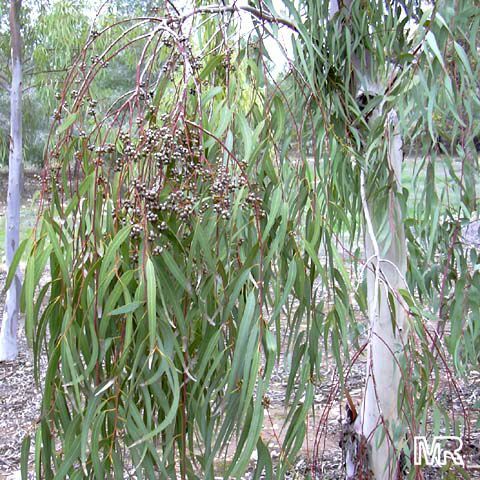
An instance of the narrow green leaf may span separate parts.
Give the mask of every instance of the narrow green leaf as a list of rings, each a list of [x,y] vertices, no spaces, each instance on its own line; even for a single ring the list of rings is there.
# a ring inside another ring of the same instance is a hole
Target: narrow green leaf
[[[167,250],[162,253],[162,260],[163,260],[174,277],[178,282],[182,288],[190,294],[192,293],[192,288],[190,283],[171,255]]]
[[[5,282],[5,286],[3,291],[5,292],[9,289],[17,271],[19,264],[25,250],[29,251],[31,249],[26,247],[31,245],[31,238],[27,238],[20,243],[15,253],[9,268],[7,276]]]
[[[67,130],[76,120],[78,116],[78,113],[72,113],[66,117],[58,128],[56,133],[60,134]]]
[[[154,266],[150,258],[148,258],[145,267],[145,276],[147,296],[147,307],[149,331],[149,344],[150,352],[152,352],[156,344],[157,332],[156,297],[156,279]]]
[[[427,33],[425,38],[431,50],[444,69],[445,67],[443,57],[439,48],[437,42],[436,38],[434,34],[430,29]]]
[[[21,449],[21,458],[20,462],[21,470],[21,480],[28,480],[29,451],[30,451],[31,438],[30,435],[26,435],[22,442]]]
[[[143,305],[143,302],[138,301],[134,301],[127,304],[117,308],[113,310],[109,313],[110,316],[125,315],[123,314],[131,313],[135,311],[142,305]]]

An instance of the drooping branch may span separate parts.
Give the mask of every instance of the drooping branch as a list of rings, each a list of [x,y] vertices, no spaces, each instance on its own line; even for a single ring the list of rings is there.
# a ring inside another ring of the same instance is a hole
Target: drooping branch
[[[292,22],[284,18],[274,16],[264,11],[251,6],[242,6],[232,5],[228,6],[220,5],[213,5],[211,6],[198,8],[182,16],[179,20],[182,22],[193,16],[200,13],[208,13],[212,14],[221,13],[245,12],[250,14],[260,20],[283,25],[296,32],[298,32],[297,26]]]

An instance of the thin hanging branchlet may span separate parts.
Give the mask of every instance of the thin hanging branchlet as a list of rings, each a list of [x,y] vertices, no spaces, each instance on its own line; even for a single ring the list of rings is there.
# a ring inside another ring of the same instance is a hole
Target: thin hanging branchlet
[[[66,79],[49,141],[39,219],[34,234],[37,243],[32,256],[49,256],[51,275],[48,307],[27,312],[27,321],[38,334],[33,343],[37,359],[45,340],[50,361],[43,406],[44,428],[63,445],[60,453],[53,453],[49,443],[37,442],[37,450],[52,460],[40,466],[46,479],[54,472],[69,472],[79,461],[84,475],[101,477],[106,471],[133,468],[143,475],[172,475],[176,469],[182,479],[196,472],[212,472],[217,468],[213,460],[231,443],[234,430],[243,424],[244,435],[236,447],[236,460],[229,469],[232,473],[244,471],[260,434],[265,398],[277,346],[263,311],[266,300],[277,311],[285,300],[268,297],[265,289],[282,248],[267,257],[265,241],[271,244],[279,226],[269,227],[270,234],[263,238],[268,205],[265,188],[283,180],[250,168],[270,160],[270,148],[252,149],[248,124],[280,107],[252,92],[236,92],[231,86],[232,75],[247,76],[246,68],[238,63],[234,71],[231,46],[223,35],[213,55],[197,58],[187,36],[181,32],[181,23],[167,18],[166,22],[141,18],[122,31],[122,21],[111,28],[95,30]],[[95,98],[96,81],[126,53],[137,49],[139,54],[133,88],[102,111],[104,102]],[[241,110],[243,132],[224,104],[213,96],[204,101],[204,91],[220,89],[224,98],[234,98],[255,111]],[[64,435],[74,427],[65,416],[58,420],[59,408],[85,418],[73,444]],[[103,46],[105,33],[120,29],[118,36]],[[223,58],[216,70],[204,70],[219,56]],[[193,438],[212,438],[206,450]],[[231,117],[221,132],[215,126],[226,115]],[[191,452],[202,449],[202,459],[192,461]],[[239,367],[245,357],[251,364],[250,371]],[[200,31],[208,28],[211,23],[202,18]],[[159,450],[152,450],[149,440],[154,438]],[[243,140],[231,143],[233,131]],[[42,338],[48,323],[49,339]],[[208,391],[203,375],[212,383]],[[236,237],[234,250],[228,243]]]

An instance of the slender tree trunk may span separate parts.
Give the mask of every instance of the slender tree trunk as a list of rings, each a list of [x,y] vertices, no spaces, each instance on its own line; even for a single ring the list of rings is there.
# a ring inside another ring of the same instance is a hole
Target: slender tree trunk
[[[22,157],[22,69],[20,19],[21,0],[11,0],[10,5],[11,62],[12,79],[10,93],[10,136],[9,169],[6,223],[6,264],[9,268],[19,243],[19,234],[21,191],[23,184]],[[0,335],[0,361],[14,359],[17,355],[17,330],[18,324],[21,282],[18,271],[8,291]]]
[[[399,439],[403,438],[403,428],[400,422],[398,406],[401,375],[399,366],[408,333],[408,326],[405,320],[405,307],[399,300],[398,288],[406,288],[405,279],[407,256],[401,207],[392,188],[389,194],[388,221],[389,235],[380,236],[379,226],[374,218],[386,218],[377,211],[374,202],[369,202],[366,195],[364,174],[361,176],[361,190],[362,202],[365,214],[365,248],[368,265],[367,272],[367,294],[370,331],[364,395],[361,408],[356,418],[350,417],[344,432],[344,450],[346,462],[346,479],[399,480],[402,476],[397,450]],[[400,187],[400,178],[403,159],[402,140],[398,130],[398,120],[395,112],[389,112],[386,129],[390,134],[385,135],[388,142],[388,167],[395,179],[398,190]],[[383,242],[378,238],[386,238]]]
[[[406,251],[405,238],[401,208],[394,192],[390,192],[388,223],[390,231],[385,242],[379,241],[378,227],[372,219],[375,215],[375,207],[365,197],[364,184],[362,186],[366,223],[365,243],[366,257],[371,260],[371,268],[367,268],[367,287],[370,330],[370,342],[367,361],[366,384],[363,402],[357,423],[362,437],[366,439],[369,446],[369,464],[376,480],[390,480],[399,478],[398,460],[395,456],[394,433],[399,421],[398,402],[400,379],[400,373],[398,362],[404,350],[406,331],[404,306],[398,301],[398,288],[406,288],[404,281],[406,270]],[[399,190],[401,170],[403,160],[402,141],[398,129],[398,121],[395,113],[391,112],[388,117],[386,129],[392,134],[387,136],[389,157],[389,167],[394,175]]]
[[[401,172],[403,160],[403,147],[396,113],[392,111],[387,115],[385,139],[388,143],[388,168],[394,178],[396,186],[390,189],[388,212],[377,211],[380,207],[369,201],[365,189],[365,173],[361,179],[361,193],[365,219],[365,248],[368,265],[367,272],[367,295],[370,332],[364,396],[360,410],[355,418],[352,411],[346,431],[344,446],[346,463],[346,479],[351,480],[371,478],[377,480],[395,480],[401,477],[395,445],[398,441],[399,423],[398,401],[401,376],[398,363],[404,349],[406,335],[405,310],[399,301],[398,288],[407,288],[404,282],[406,270],[407,256],[401,206],[395,195],[395,190],[400,191]],[[381,94],[382,90],[370,76],[369,67],[363,71],[359,60],[352,58],[356,71],[376,94]],[[390,231],[388,235],[380,235],[378,218],[385,219],[386,212],[388,216],[387,224]],[[329,0],[329,14],[330,20],[339,9],[339,0]],[[348,9],[352,0],[343,0],[342,5]],[[365,61],[369,64],[369,55]]]

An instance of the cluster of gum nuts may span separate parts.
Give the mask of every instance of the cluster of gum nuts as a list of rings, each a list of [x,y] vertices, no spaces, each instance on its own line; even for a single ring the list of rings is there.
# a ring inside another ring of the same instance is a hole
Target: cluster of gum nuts
[[[119,134],[121,156],[116,160],[115,171],[149,171],[149,176],[136,176],[129,181],[118,213],[122,223],[131,225],[132,260],[137,261],[142,239],[146,239],[153,247],[151,251],[155,255],[159,255],[168,244],[168,228],[180,229],[186,233],[193,217],[201,217],[209,207],[223,220],[228,221],[231,215],[232,199],[235,191],[247,185],[246,175],[239,171],[234,178],[219,157],[213,165],[201,156],[201,147],[198,135],[185,129],[173,131],[167,126],[150,126],[135,136],[127,132]],[[250,191],[241,208],[252,208],[261,211],[261,197]],[[125,168],[136,164],[136,169]]]

